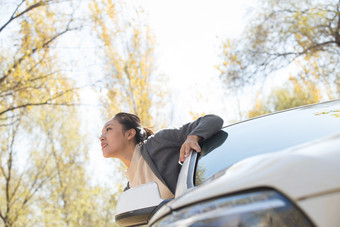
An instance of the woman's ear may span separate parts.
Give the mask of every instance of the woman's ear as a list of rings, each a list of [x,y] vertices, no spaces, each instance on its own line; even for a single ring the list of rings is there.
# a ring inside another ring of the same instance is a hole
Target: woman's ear
[[[129,140],[133,139],[134,138],[136,134],[136,130],[132,128],[133,129],[130,129],[126,131],[128,139]]]

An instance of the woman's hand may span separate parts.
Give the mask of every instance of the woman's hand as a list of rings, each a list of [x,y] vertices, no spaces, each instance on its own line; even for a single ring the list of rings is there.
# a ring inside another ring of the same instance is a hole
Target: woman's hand
[[[201,149],[198,143],[202,138],[200,136],[194,135],[189,135],[185,141],[182,145],[180,151],[179,162],[184,162],[185,158],[189,156],[191,150],[194,150],[199,153],[200,151],[201,153]]]

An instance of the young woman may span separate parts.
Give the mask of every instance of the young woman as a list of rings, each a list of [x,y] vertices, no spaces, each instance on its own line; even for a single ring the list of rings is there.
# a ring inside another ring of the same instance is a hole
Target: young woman
[[[175,191],[178,177],[181,167],[178,162],[183,162],[192,149],[199,153],[201,150],[199,143],[221,130],[224,121],[219,117],[215,115],[207,115],[198,119],[179,128],[167,129],[160,130],[155,134],[149,129],[142,127],[140,120],[136,115],[128,113],[118,113],[104,125],[100,139],[103,155],[106,158],[111,157],[120,159],[128,168],[126,175],[129,180],[128,187],[133,187],[150,182],[157,182],[162,199],[173,198]]]

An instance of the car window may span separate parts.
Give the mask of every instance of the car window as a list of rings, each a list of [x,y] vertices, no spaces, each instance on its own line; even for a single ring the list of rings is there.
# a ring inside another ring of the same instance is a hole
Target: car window
[[[340,133],[340,101],[335,101],[296,109],[253,119],[226,127],[220,132],[206,141],[202,145],[202,151],[199,157],[196,167],[195,185],[198,185],[220,171],[225,169],[237,162],[248,157],[265,153],[274,152],[300,144],[338,133]]]

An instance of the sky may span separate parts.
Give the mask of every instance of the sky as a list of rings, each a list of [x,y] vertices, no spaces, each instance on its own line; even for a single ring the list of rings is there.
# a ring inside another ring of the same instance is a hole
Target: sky
[[[174,100],[176,100],[175,111],[183,113],[173,120],[172,124],[176,125],[192,119],[189,114],[189,109],[207,113],[211,112],[223,114],[225,108],[222,107],[224,94],[218,72],[215,67],[220,61],[219,55],[220,55],[222,41],[226,38],[235,38],[239,36],[244,28],[245,21],[244,21],[247,11],[250,6],[249,1],[245,0],[234,1],[226,0],[213,0],[209,1],[201,0],[187,0],[183,1],[177,0],[172,1],[156,0],[135,0],[136,4],[140,4],[145,11],[149,19],[148,23],[155,34],[157,42],[156,48],[156,52],[158,56],[159,71],[169,77],[169,84]]]
[[[222,40],[239,37],[244,28],[246,16],[253,1],[247,0],[232,1],[228,0],[174,0],[170,1],[160,0],[135,0],[130,2],[133,6],[140,7],[144,10],[147,17],[147,23],[155,34],[156,42],[157,73],[167,76],[169,81],[165,86],[170,90],[175,116],[168,123],[170,127],[179,126],[192,120],[192,116],[188,113],[193,110],[199,113],[212,113],[220,115],[226,122],[235,120],[236,108],[232,100],[225,97],[219,74],[215,67],[219,63]],[[93,173],[100,177],[97,181],[104,180],[110,184],[115,168],[112,162],[97,154],[101,151],[99,141],[90,148],[90,165]],[[101,130],[100,126],[94,126],[92,130]]]

